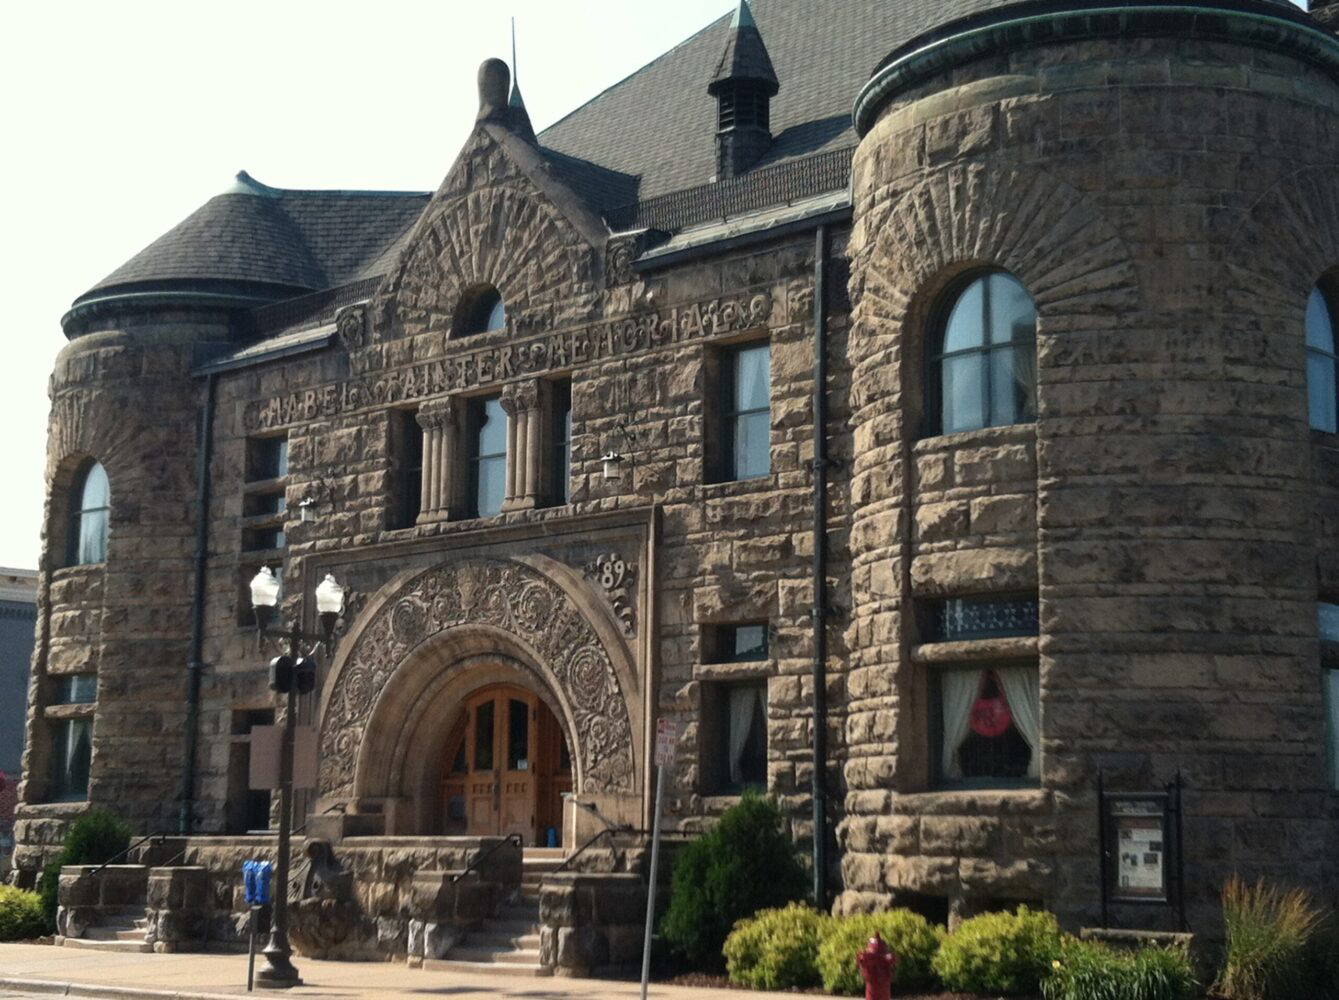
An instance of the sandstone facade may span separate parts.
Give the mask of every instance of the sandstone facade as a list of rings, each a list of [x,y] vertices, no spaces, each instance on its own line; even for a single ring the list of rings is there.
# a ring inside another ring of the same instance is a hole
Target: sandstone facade
[[[1051,906],[1072,926],[1097,919],[1096,776],[1130,791],[1184,781],[1187,894],[1193,928],[1212,930],[1217,889],[1234,870],[1334,891],[1339,879],[1339,796],[1330,777],[1316,606],[1339,597],[1336,437],[1308,429],[1304,313],[1311,288],[1339,264],[1339,87],[1330,69],[1238,39],[1193,37],[1172,26],[1135,37],[1034,38],[924,74],[860,104],[849,204],[820,198],[784,225],[756,212],[731,227],[614,233],[512,119],[490,107],[381,274],[247,311],[175,303],[83,310],[53,376],[47,524],[16,867],[30,881],[71,817],[91,805],[115,808],[146,832],[241,833],[245,727],[277,710],[248,620],[245,583],[261,564],[283,564],[283,617],[316,626],[310,592],[327,573],[349,588],[340,641],[299,715],[319,731],[319,780],[301,810],[340,835],[444,838],[445,788],[468,697],[495,684],[532,694],[558,720],[576,798],[611,820],[644,829],[650,822],[656,720],[676,722],[680,749],[666,802],[672,829],[691,834],[733,801],[711,777],[722,754],[720,712],[741,678],[765,683],[766,782],[806,851],[813,841],[814,725],[827,727],[828,888],[842,911],[905,903],[945,918],[1016,900]],[[993,268],[1015,275],[1036,303],[1036,420],[945,435],[926,433],[929,330],[955,281]],[[1032,779],[991,787],[946,783],[937,769],[935,672],[961,664],[1036,665],[1042,717]],[[770,345],[768,475],[735,481],[715,474],[732,348]],[[479,401],[500,392],[508,423],[506,496],[496,516],[473,517],[467,448]],[[985,595],[1034,602],[1036,633],[939,642],[926,622],[940,602]],[[105,563],[64,566],[72,483],[89,458],[106,466],[113,497]],[[93,712],[93,752],[86,800],[51,802],[49,734],[64,714]],[[627,919],[570,918],[544,940],[575,968],[627,962]],[[815,388],[827,403],[826,618],[815,615]],[[550,495],[555,397],[571,393],[567,497]],[[505,327],[467,333],[460,310],[491,287],[506,305]],[[53,704],[60,675],[97,674],[92,708]],[[763,623],[764,658],[722,656],[722,633]],[[826,630],[826,717],[815,722],[814,621]],[[560,826],[568,850],[600,828],[589,812],[567,802]],[[257,476],[256,447],[287,441],[283,475]],[[368,885],[410,882],[414,858],[401,855]],[[820,324],[828,361],[825,385],[813,381]],[[589,890],[578,878],[545,906]],[[392,863],[360,856],[359,872]]]

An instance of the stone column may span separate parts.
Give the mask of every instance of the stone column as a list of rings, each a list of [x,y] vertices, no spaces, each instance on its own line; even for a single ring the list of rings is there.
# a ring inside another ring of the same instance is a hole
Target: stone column
[[[456,477],[454,471],[457,430],[456,409],[453,399],[443,398],[423,403],[416,417],[424,433],[421,509],[417,523],[426,523],[448,519],[453,505]]]
[[[507,467],[507,496],[503,506],[504,511],[534,508],[538,504],[540,457],[542,446],[539,380],[533,379],[506,386],[501,397],[502,406],[509,416]]]

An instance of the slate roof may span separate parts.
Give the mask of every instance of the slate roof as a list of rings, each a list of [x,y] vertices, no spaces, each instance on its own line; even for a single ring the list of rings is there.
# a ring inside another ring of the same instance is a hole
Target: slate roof
[[[407,232],[427,204],[429,193],[284,190],[266,187],[242,172],[231,189],[215,197],[80,297],[80,302],[122,290],[223,281],[235,286],[262,285],[291,289],[293,294],[337,286],[363,276],[369,267],[381,262],[387,250]]]
[[[263,298],[277,299],[336,287],[386,273],[430,198],[428,193],[281,190],[267,187],[240,173],[234,189],[216,197],[78,299],[75,307],[130,292],[218,286],[259,292]],[[608,219],[634,217],[628,206],[710,183],[716,166],[715,129],[718,108],[707,87],[724,64],[743,58],[748,72],[763,72],[751,32],[745,46],[731,22],[750,8],[735,8],[544,130],[537,138],[550,172],[592,210]],[[751,13],[781,88],[770,109],[774,145],[744,180],[767,168],[788,164],[822,178],[819,188],[789,193],[806,197],[819,194],[838,172],[809,170],[809,164],[826,163],[857,144],[850,116],[854,99],[875,68],[899,52],[920,46],[952,22],[986,20],[1002,12],[1042,13],[1071,5],[1061,0],[752,0]],[[1254,0],[1262,6],[1283,7],[1303,17],[1287,0]],[[785,187],[765,184],[760,173],[758,195]]]

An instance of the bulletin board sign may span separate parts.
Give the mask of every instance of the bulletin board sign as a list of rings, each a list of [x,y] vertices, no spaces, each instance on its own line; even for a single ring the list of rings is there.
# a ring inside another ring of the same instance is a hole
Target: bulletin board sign
[[[1146,905],[1174,908],[1184,926],[1183,881],[1184,863],[1182,847],[1181,796],[1180,779],[1158,792],[1110,791],[1099,774],[1099,812],[1103,925],[1109,928],[1111,906]]]

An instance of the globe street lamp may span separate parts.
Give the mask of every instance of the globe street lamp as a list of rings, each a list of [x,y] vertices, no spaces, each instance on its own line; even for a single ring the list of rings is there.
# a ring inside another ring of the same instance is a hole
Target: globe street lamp
[[[288,899],[294,745],[298,695],[314,691],[316,679],[316,663],[314,656],[318,647],[332,648],[337,621],[344,606],[344,588],[328,573],[314,590],[321,631],[318,636],[303,633],[296,621],[288,628],[271,629],[280,595],[281,583],[269,567],[263,567],[250,582],[251,601],[256,623],[258,645],[262,636],[286,641],[286,651],[269,662],[269,683],[272,690],[286,697],[286,709],[280,745],[278,854],[275,873],[273,918],[268,942],[263,951],[267,964],[255,977],[257,986],[281,989],[301,985],[302,981],[291,961],[292,950],[288,940]]]

